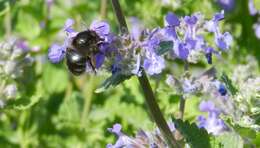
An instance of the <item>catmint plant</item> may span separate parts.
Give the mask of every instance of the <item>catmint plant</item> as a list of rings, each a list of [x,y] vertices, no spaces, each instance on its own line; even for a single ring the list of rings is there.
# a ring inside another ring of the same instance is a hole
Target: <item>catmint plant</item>
[[[24,69],[27,67],[32,65],[33,61],[33,60],[29,53],[29,47],[27,43],[25,41],[12,37],[0,43],[0,50],[1,48],[0,55],[0,91],[1,107],[4,107],[5,102],[9,99],[14,99],[17,97],[18,89],[16,82],[19,78],[23,77]]]
[[[118,0],[112,0],[112,5],[119,24],[120,34],[111,32],[109,23],[105,21],[93,21],[90,26],[84,30],[78,31],[74,29],[74,19],[67,19],[62,30],[66,36],[62,45],[54,44],[49,48],[48,55],[49,60],[53,63],[60,63],[65,57],[68,69],[75,75],[79,75],[87,72],[98,75],[104,73],[108,73],[111,75],[101,86],[96,92],[102,92],[111,86],[115,86],[136,75],[144,92],[145,101],[150,113],[158,128],[152,132],[148,132],[141,130],[133,137],[129,136],[121,131],[122,127],[120,124],[115,124],[109,131],[117,136],[117,141],[113,144],[108,144],[106,148],[133,147],[178,147],[185,146],[197,147],[198,141],[193,141],[194,135],[188,133],[189,130],[197,132],[197,134],[207,138],[210,136],[216,137],[232,133],[234,124],[229,124],[226,119],[228,116],[233,123],[244,126],[240,121],[246,119],[253,121],[246,126],[258,131],[258,127],[250,116],[245,114],[255,112],[257,107],[249,111],[246,107],[238,109],[237,104],[239,104],[238,98],[246,98],[250,95],[258,93],[258,78],[243,80],[243,84],[253,83],[257,89],[253,89],[242,90],[247,86],[242,86],[238,90],[234,85],[236,81],[230,79],[224,72],[221,77],[217,75],[217,68],[212,67],[199,75],[194,75],[188,65],[202,63],[212,65],[215,63],[214,57],[220,58],[222,54],[228,52],[232,46],[233,38],[230,32],[221,30],[220,22],[224,20],[224,10],[216,13],[210,18],[205,18],[204,14],[199,12],[189,15],[181,17],[173,12],[168,12],[164,18],[164,26],[157,26],[153,28],[146,28],[140,24],[136,18],[131,19],[133,29],[129,30]],[[181,117],[172,117],[173,121],[167,123],[156,101],[155,96],[146,74],[150,76],[157,76],[163,73],[165,69],[171,69],[168,60],[173,60],[177,59],[184,63],[184,73],[180,76],[168,72],[166,83],[175,94],[179,97]],[[206,112],[208,116],[202,115],[197,116],[197,124],[190,124],[184,121],[185,101],[195,96],[201,100],[198,106],[200,112]],[[226,10],[232,10],[234,6],[235,1],[217,1]],[[243,96],[241,92],[247,92],[248,96]],[[210,145],[209,140],[205,143]],[[164,4],[170,1],[163,1]]]

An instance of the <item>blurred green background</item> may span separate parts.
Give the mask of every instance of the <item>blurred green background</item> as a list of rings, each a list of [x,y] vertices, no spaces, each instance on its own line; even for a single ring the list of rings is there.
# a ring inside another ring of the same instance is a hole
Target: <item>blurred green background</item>
[[[131,79],[118,86],[103,93],[98,94],[94,93],[95,90],[107,76],[105,75],[100,76],[88,75],[77,77],[72,76],[67,70],[65,64],[61,63],[56,65],[50,63],[46,57],[48,49],[54,42],[62,43],[65,35],[61,30],[67,18],[72,18],[76,20],[75,30],[81,30],[87,27],[94,19],[104,19],[108,21],[111,26],[113,32],[118,33],[118,28],[117,23],[109,0],[54,0],[52,5],[49,8],[45,0],[0,0],[0,39],[3,40],[11,36],[16,36],[29,42],[29,47],[40,47],[40,50],[31,52],[31,55],[37,59],[33,66],[28,69],[25,74],[26,83],[18,84],[21,91],[20,101],[15,103],[0,111],[0,147],[6,148],[11,147],[76,147],[80,148],[87,147],[105,147],[106,144],[114,141],[115,137],[106,130],[115,123],[121,123],[124,131],[132,135],[139,129],[151,130],[155,127],[148,115],[141,89],[136,78]],[[215,59],[215,64],[219,71],[225,71],[232,74],[232,68],[239,63],[246,63],[246,55],[253,55],[260,63],[260,40],[256,38],[252,26],[257,21],[257,17],[249,15],[247,0],[237,0],[235,7],[232,11],[226,12],[226,19],[221,24],[223,30],[230,31],[235,40],[231,50],[220,60]],[[137,17],[148,28],[163,26],[163,20],[164,16],[168,11],[172,11],[180,16],[188,15],[200,11],[209,19],[218,11],[222,9],[215,0],[172,0],[172,4],[168,5],[164,5],[161,0],[120,0],[123,10],[128,19],[132,17]],[[165,76],[150,77],[153,88],[156,92],[159,104],[167,119],[178,110],[179,96],[174,95],[170,92],[161,91],[158,88],[164,87]],[[194,122],[197,115],[201,114],[197,108],[200,98],[188,99],[184,118]],[[183,71],[182,64],[172,62],[174,68],[167,71],[179,76]],[[191,66],[195,69],[209,68],[204,62]]]

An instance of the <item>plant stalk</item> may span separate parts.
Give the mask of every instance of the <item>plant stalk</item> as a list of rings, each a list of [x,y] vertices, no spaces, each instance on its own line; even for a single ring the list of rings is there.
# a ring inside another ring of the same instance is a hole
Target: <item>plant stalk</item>
[[[101,0],[100,14],[101,19],[105,19],[107,16],[107,0]]]
[[[142,75],[139,77],[138,78],[140,84],[144,92],[144,95],[147,106],[152,117],[155,122],[159,128],[163,136],[167,143],[170,148],[174,148],[174,147],[178,148],[180,147],[174,137],[168,125],[167,124],[166,120],[165,120],[161,111],[158,104],[157,103],[155,97],[148,79],[144,70],[142,68]],[[120,28],[121,33],[124,34],[128,33],[128,30],[125,18],[121,9],[121,7],[118,1],[119,0],[111,0],[112,2],[113,8],[117,18]]]
[[[144,70],[142,70],[142,75],[139,77],[138,78],[140,84],[144,92],[145,100],[148,107],[150,113],[152,117],[162,133],[162,134],[170,147],[179,147],[177,142],[174,137],[168,125],[167,124],[166,120],[165,120],[161,111],[158,104],[157,103],[155,97],[148,79]]]
[[[179,117],[178,118],[183,120],[185,109],[185,105],[186,99],[182,96],[180,97],[179,112]],[[187,61],[185,61],[184,68],[184,72],[187,73],[189,69],[189,65]]]

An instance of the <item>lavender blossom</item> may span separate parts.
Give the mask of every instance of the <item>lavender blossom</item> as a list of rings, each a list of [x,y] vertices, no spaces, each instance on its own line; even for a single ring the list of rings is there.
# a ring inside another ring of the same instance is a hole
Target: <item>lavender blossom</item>
[[[212,19],[210,21],[206,22],[205,27],[209,32],[213,32],[215,36],[215,43],[221,50],[226,51],[229,49],[232,43],[233,39],[230,33],[229,32],[225,32],[223,35],[220,31],[220,29],[218,25],[219,21],[223,20],[224,18],[224,11],[219,12],[221,13],[216,13]]]
[[[223,132],[228,130],[228,129],[223,120],[219,118],[219,113],[220,115],[219,109],[216,108],[213,102],[209,101],[202,101],[200,104],[200,110],[203,112],[208,112],[208,118],[206,118],[203,116],[198,116],[197,121],[198,119],[199,124],[197,125],[201,128],[205,128],[208,132],[213,134],[214,135],[219,135],[223,133]]]
[[[12,37],[0,43],[0,95],[0,108],[4,107],[6,103],[6,100],[10,99],[14,99],[16,98],[19,91],[16,82],[19,79],[23,78],[24,70],[27,67],[32,65],[33,61],[33,60],[29,53],[29,47],[26,41]]]
[[[256,23],[256,25],[255,23],[253,27],[257,38],[260,39],[260,23]]]
[[[254,0],[249,0],[248,5],[248,7],[250,15],[254,16],[255,15],[259,13],[260,15],[260,11],[255,8],[254,4]]]
[[[135,136],[136,137],[132,137],[125,134],[121,131],[121,127],[122,128],[120,124],[115,124],[114,123],[113,128],[108,128],[108,131],[116,135],[117,137],[117,142],[116,140],[115,144],[107,144],[106,148],[110,148],[133,147],[139,147],[144,148],[142,147],[159,148],[166,148],[168,147],[161,134],[159,129],[157,128],[153,131],[151,132],[147,131],[139,130]],[[174,133],[176,130],[173,122],[168,122],[168,124],[172,133]]]
[[[210,133],[216,136],[216,135],[220,135],[224,133],[223,132],[227,131],[227,127],[222,119],[220,119],[216,113],[212,112],[213,113],[209,113],[208,118],[202,117],[204,116],[199,116],[197,119],[199,123],[198,125],[201,129],[202,127],[205,128],[208,132],[209,133]]]
[[[48,54],[48,59],[53,63],[57,63],[61,61],[62,61],[65,56],[66,46],[62,45],[64,46],[60,46],[57,44],[53,44],[50,48]]]
[[[218,4],[226,11],[230,11],[234,9],[233,8],[235,7],[235,0],[217,0]]]

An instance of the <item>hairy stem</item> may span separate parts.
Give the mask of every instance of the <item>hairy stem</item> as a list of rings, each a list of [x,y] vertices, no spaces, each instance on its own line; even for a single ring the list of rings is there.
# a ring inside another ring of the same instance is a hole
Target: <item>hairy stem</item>
[[[153,92],[151,86],[144,70],[142,68],[142,75],[139,77],[138,78],[140,84],[144,92],[144,95],[147,106],[152,117],[155,122],[156,123],[169,146],[169,147],[173,148],[174,147],[178,148],[179,146],[172,133],[170,130],[169,126],[167,124],[166,120],[165,120],[161,111],[158,104],[157,104],[154,93]],[[120,26],[120,30],[122,34],[128,33],[128,30],[126,22],[118,0],[111,0],[112,2],[113,8],[115,12],[116,16]]]

